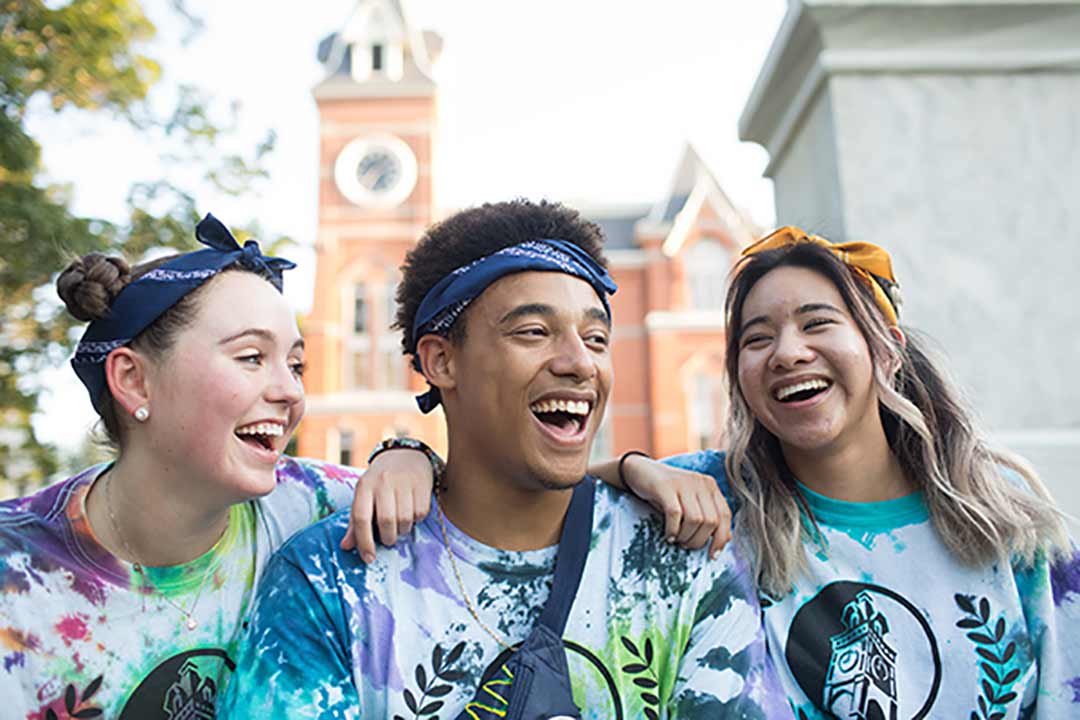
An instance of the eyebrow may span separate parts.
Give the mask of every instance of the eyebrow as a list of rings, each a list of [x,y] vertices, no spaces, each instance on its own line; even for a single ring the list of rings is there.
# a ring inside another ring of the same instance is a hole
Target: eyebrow
[[[604,323],[606,327],[610,329],[612,324],[610,316],[603,310],[595,307],[592,307],[585,311],[585,318],[593,320],[597,320]]]
[[[534,315],[538,315],[546,317],[554,317],[556,313],[555,309],[550,305],[539,303],[529,303],[521,305],[515,307],[505,314],[497,323],[501,325],[511,322],[525,316]]]
[[[499,326],[508,323],[525,316],[538,315],[548,318],[554,318],[557,314],[555,308],[550,305],[541,303],[528,303],[516,307],[507,312],[498,322]],[[590,307],[584,313],[585,318],[591,320],[598,320],[604,323],[607,327],[611,328],[611,321],[606,312],[598,307]]]
[[[799,315],[823,311],[842,314],[842,311],[829,303],[817,302],[800,305],[795,311],[795,315]],[[767,315],[759,315],[745,322],[740,329],[740,332],[745,331],[749,326],[760,323],[767,323],[769,319]]]
[[[218,345],[225,345],[242,338],[249,336],[256,337],[272,343],[277,338],[271,331],[261,328],[250,328],[222,339]],[[305,343],[303,338],[299,338],[290,346],[290,351],[294,349],[304,349]]]

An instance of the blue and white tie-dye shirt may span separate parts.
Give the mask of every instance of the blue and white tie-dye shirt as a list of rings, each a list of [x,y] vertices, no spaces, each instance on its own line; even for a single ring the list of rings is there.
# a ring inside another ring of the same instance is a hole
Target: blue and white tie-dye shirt
[[[809,572],[798,579],[794,591],[777,601],[762,600],[769,651],[797,718],[937,718],[987,720],[1080,718],[1080,554],[1053,564],[1044,560],[1031,567],[996,565],[974,568],[961,563],[949,553],[934,529],[921,493],[878,503],[851,503],[834,500],[800,487],[823,535],[822,547],[806,545]],[[726,489],[723,453],[708,451],[671,458],[669,464],[711,475]]]
[[[444,544],[436,509],[394,548],[380,548],[372,566],[337,548],[348,517],[341,512],[295,537],[269,562],[233,678],[219,711],[222,718],[272,717],[452,719],[464,710],[474,719],[504,716],[507,678],[501,671],[509,653],[478,624],[465,605]],[[729,549],[712,562],[704,551],[692,552],[664,542],[662,521],[643,504],[600,483],[597,488],[591,545],[580,588],[563,635],[575,701],[587,718],[791,718],[773,673],[768,669],[757,601],[743,562]],[[549,594],[556,547],[526,552],[503,551],[481,544],[447,523],[447,531],[463,584],[483,622],[509,644],[519,643],[530,633]]]
[[[283,458],[276,468],[277,486],[268,496],[233,506],[225,535],[205,554],[189,563],[170,567],[146,567],[152,586],[130,564],[115,557],[99,543],[86,517],[85,498],[104,466],[94,467],[30,496],[0,503],[0,717],[16,720],[64,720],[70,718],[106,718],[110,720],[168,720],[213,718],[216,695],[232,674],[237,636],[262,570],[273,551],[296,531],[350,503],[360,471],[327,464]],[[189,630],[184,609],[197,626]]]

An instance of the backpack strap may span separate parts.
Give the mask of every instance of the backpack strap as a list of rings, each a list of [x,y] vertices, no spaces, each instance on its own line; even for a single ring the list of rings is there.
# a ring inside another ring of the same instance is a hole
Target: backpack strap
[[[551,592],[538,621],[554,632],[557,637],[562,637],[570,610],[577,593],[591,542],[594,507],[595,486],[596,480],[587,475],[574,489],[561,533],[555,563],[555,575]]]

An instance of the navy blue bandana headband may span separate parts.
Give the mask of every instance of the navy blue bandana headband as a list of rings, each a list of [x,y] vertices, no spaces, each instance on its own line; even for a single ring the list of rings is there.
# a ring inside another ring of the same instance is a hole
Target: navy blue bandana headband
[[[196,227],[196,238],[208,248],[183,254],[142,275],[125,286],[111,304],[108,317],[90,322],[79,343],[71,363],[78,377],[88,389],[93,407],[101,413],[100,401],[106,387],[105,360],[110,352],[129,343],[166,311],[193,290],[224,269],[236,265],[265,275],[280,293],[282,286],[282,271],[296,267],[291,261],[262,255],[256,240],[248,240],[242,248],[225,226],[212,215],[208,214]]]
[[[446,337],[452,326],[472,301],[494,282],[509,274],[530,271],[545,271],[560,272],[583,279],[593,287],[602,303],[609,319],[612,315],[607,297],[616,292],[617,287],[605,269],[578,245],[555,239],[538,239],[507,247],[459,268],[440,280],[424,297],[415,315],[408,350],[415,355],[418,340],[428,333]],[[437,388],[431,388],[416,399],[422,413],[429,413],[442,402]],[[416,364],[419,371],[419,359]]]

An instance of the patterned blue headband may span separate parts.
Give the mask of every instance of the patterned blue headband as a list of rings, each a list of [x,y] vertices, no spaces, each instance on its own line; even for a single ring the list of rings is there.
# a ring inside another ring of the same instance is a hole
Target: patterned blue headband
[[[480,296],[487,287],[506,275],[529,271],[546,271],[561,272],[583,279],[591,285],[599,297],[609,318],[611,314],[607,296],[616,292],[617,287],[605,269],[591,256],[577,245],[557,239],[538,239],[507,247],[462,266],[441,279],[424,297],[415,315],[408,350],[415,355],[418,340],[428,333],[446,337],[456,321],[474,299]],[[437,388],[433,387],[415,399],[422,413],[429,413],[442,402]],[[418,357],[415,366],[420,370]]]
[[[242,248],[224,225],[208,213],[196,227],[196,238],[208,248],[183,254],[142,275],[125,286],[111,304],[108,316],[90,323],[80,341],[71,362],[74,370],[89,392],[92,404],[100,414],[102,397],[107,385],[105,375],[105,360],[110,352],[129,343],[166,311],[213,276],[230,266],[237,265],[265,275],[280,293],[282,286],[282,271],[296,267],[294,263],[284,259],[262,255],[257,242],[249,239]]]

